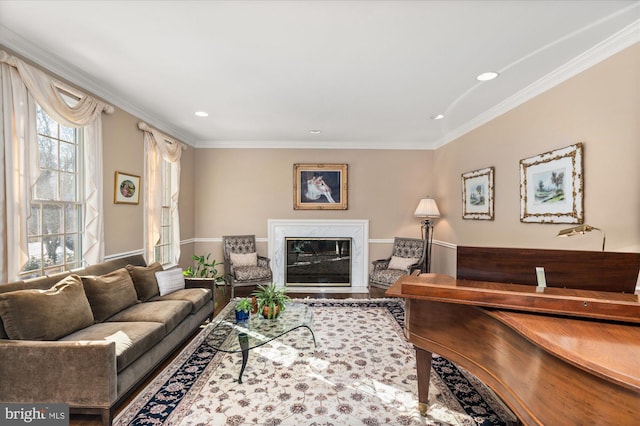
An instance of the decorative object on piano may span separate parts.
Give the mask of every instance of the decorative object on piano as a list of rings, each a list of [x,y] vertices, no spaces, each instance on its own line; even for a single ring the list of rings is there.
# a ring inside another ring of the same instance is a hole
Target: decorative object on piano
[[[347,164],[305,164],[299,163],[294,165],[293,175],[294,179],[294,210],[347,210]]]
[[[494,167],[489,167],[461,174],[462,176],[463,216],[463,219],[484,220],[494,220]]]
[[[558,232],[557,237],[568,237],[578,235],[583,235],[587,232],[592,232],[590,231],[596,230],[602,233],[602,251],[606,250],[605,249],[605,243],[606,237],[605,233],[601,229],[585,224],[574,227],[561,230]]]
[[[427,241],[427,256],[424,257],[424,264],[421,270],[426,273],[430,272],[431,255],[431,251],[433,235],[434,219],[440,217],[440,213],[435,200],[429,197],[421,199],[414,213],[415,217],[424,218],[421,222],[422,230],[422,239]]]
[[[521,217],[520,221],[524,223],[583,223],[583,176],[582,165],[583,161],[582,142],[567,147],[520,160]]]

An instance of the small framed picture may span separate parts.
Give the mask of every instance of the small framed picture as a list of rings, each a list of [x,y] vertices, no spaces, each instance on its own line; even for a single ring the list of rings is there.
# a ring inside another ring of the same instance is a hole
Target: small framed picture
[[[568,223],[583,224],[583,165],[582,142],[573,145],[521,160],[520,165],[521,213],[520,221],[526,223]]]
[[[114,204],[139,204],[140,194],[140,176],[138,176],[116,171],[115,174],[114,197]]]
[[[462,174],[463,219],[480,220],[494,220],[494,167],[489,167],[465,173]]]
[[[294,210],[347,210],[347,164],[320,164],[298,163],[294,165],[293,175],[294,179]]]

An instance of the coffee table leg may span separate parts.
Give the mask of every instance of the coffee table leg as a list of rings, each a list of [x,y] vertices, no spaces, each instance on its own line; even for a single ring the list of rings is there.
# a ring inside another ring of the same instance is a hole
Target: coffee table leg
[[[239,333],[238,337],[241,349],[242,349],[242,364],[241,369],[239,374],[238,383],[242,385],[242,376],[246,366],[248,358],[249,351],[248,346],[248,337],[246,333]]]

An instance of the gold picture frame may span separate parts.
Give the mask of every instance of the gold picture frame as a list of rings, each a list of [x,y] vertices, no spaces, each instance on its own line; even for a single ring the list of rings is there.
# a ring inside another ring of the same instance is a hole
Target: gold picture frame
[[[489,167],[461,174],[462,176],[463,218],[463,219],[480,220],[494,220],[494,167]]]
[[[567,223],[582,224],[584,220],[583,169],[583,143],[578,143],[573,145],[534,156],[520,161],[521,213],[520,221],[524,223]]]
[[[294,210],[347,210],[347,188],[348,182],[347,171],[348,167],[347,164],[331,164],[295,163],[293,169],[294,191]]]
[[[139,204],[140,194],[140,176],[130,174],[117,171],[115,172],[114,189],[114,204]]]

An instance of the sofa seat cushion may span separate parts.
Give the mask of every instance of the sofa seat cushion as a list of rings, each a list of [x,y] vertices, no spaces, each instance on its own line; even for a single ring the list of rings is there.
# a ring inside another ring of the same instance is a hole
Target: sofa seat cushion
[[[271,279],[272,274],[269,268],[267,268],[256,266],[243,266],[234,268],[234,273],[237,280],[241,281],[262,280],[266,280]]]
[[[180,300],[164,300],[162,301],[151,301],[132,306],[109,318],[107,322],[155,322],[163,324],[165,334],[170,333],[191,311],[191,302]]]
[[[120,372],[145,353],[161,340],[165,335],[163,324],[156,322],[107,322],[92,325],[62,338],[61,341],[100,341],[102,340],[115,342],[116,348],[116,364],[118,373]]]
[[[201,309],[208,301],[212,299],[212,294],[211,290],[203,288],[191,288],[189,289],[184,289],[173,292],[163,296],[157,296],[151,299],[151,301],[180,300],[189,302],[191,305],[191,309],[190,313],[194,313]]]
[[[94,318],[81,281],[80,277],[76,275],[69,275],[48,290],[21,290],[0,294],[0,314],[6,334],[10,339],[23,340],[55,340],[93,324]]]
[[[373,282],[378,283],[389,285],[393,284],[399,278],[403,275],[407,275],[406,271],[395,269],[387,269],[385,270],[375,270],[370,273],[369,280]]]
[[[89,301],[96,322],[102,322],[128,307],[138,303],[137,293],[130,275],[125,268],[122,268],[107,274],[99,276],[85,276],[81,277],[87,297]]]

